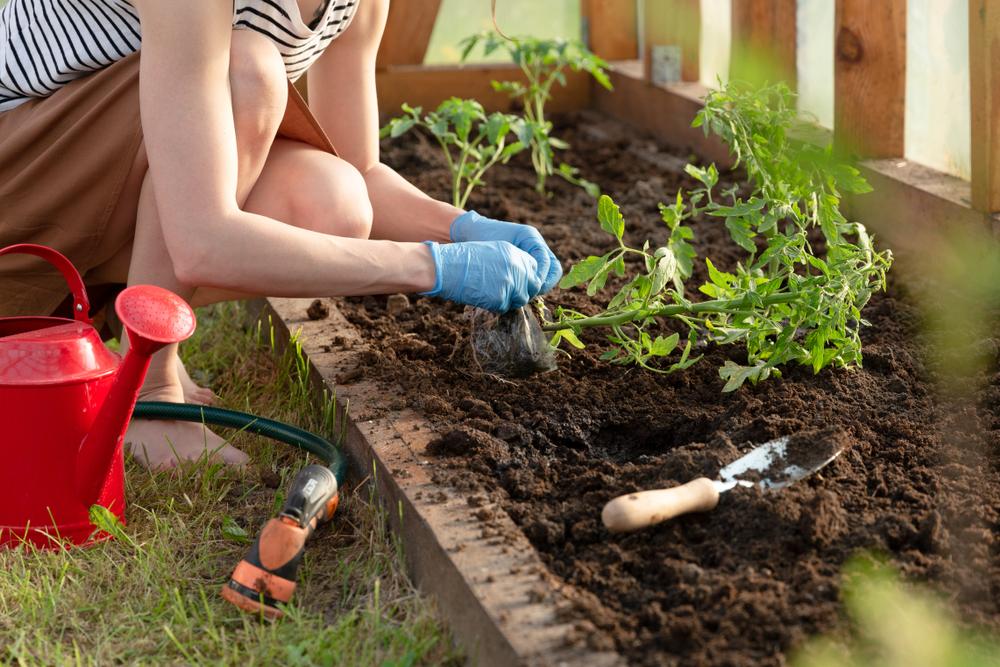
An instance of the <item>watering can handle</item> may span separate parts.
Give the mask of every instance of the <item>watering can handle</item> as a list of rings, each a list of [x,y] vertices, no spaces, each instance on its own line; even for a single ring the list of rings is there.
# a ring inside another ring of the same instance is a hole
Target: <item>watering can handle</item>
[[[89,317],[90,305],[82,278],[72,263],[62,254],[55,250],[48,247],[35,244],[17,244],[0,249],[0,256],[10,254],[23,254],[34,255],[47,261],[60,271],[69,286],[73,299],[73,311],[74,319],[85,324],[92,324]]]

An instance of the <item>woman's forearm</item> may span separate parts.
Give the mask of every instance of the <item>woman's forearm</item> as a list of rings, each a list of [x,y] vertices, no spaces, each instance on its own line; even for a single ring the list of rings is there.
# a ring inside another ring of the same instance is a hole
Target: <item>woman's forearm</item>
[[[452,221],[464,211],[449,204],[433,199],[410,183],[391,168],[383,164],[378,164],[364,174],[374,213],[372,238],[400,241],[423,241],[427,240],[446,242],[450,240],[449,229]]]
[[[184,259],[175,263],[179,279],[188,284],[259,294],[294,297],[378,294],[428,291],[435,285],[435,266],[429,250],[424,244],[336,237],[291,226],[256,214],[236,211],[204,225],[198,243],[203,252],[196,252],[188,247]]]

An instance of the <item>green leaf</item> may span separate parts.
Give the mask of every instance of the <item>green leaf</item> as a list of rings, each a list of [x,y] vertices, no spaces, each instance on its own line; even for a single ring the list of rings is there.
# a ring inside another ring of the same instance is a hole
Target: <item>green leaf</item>
[[[722,368],[719,369],[719,376],[726,381],[723,391],[730,392],[737,390],[748,380],[755,383],[759,380],[761,375],[764,370],[763,366],[744,366],[737,364],[731,360],[727,360]]]
[[[655,253],[654,257],[658,258],[650,277],[651,282],[650,293],[654,295],[660,293],[668,283],[672,282],[678,270],[678,263],[673,251],[668,247],[660,247]]]
[[[411,118],[400,118],[390,122],[390,138],[396,138],[409,131],[415,125],[416,121]]]
[[[504,147],[500,158],[502,162],[506,162],[514,155],[522,151],[527,147],[522,141],[517,141]]]
[[[589,281],[606,265],[609,256],[607,255],[601,257],[591,256],[573,265],[570,270],[561,280],[559,284],[560,288],[567,289],[580,285]]]
[[[713,163],[707,168],[701,168],[688,163],[685,167],[685,172],[703,184],[709,189],[713,188],[718,181],[718,171]]]
[[[685,280],[691,276],[693,272],[694,259],[698,256],[695,249],[686,239],[693,237],[693,232],[689,227],[683,226],[679,226],[675,230],[670,239],[668,245],[674,255],[677,262],[677,278],[680,280]],[[675,280],[675,284],[679,281]]]
[[[756,246],[753,240],[754,235],[749,224],[745,218],[738,218],[732,217],[726,219],[725,224],[730,233],[731,237],[740,247],[749,252],[755,252]]]
[[[832,167],[832,172],[838,186],[842,191],[854,194],[864,194],[872,191],[872,187],[868,182],[861,174],[859,170],[849,165],[843,164],[839,164]]]
[[[620,255],[611,261],[607,263],[599,269],[594,277],[588,285],[587,290],[588,296],[594,296],[596,293],[604,288],[609,277],[613,273],[619,276],[624,276],[625,272],[624,260]]]
[[[746,216],[752,213],[760,211],[764,206],[766,202],[762,199],[754,197],[745,202],[739,201],[732,206],[717,206],[709,212],[709,215],[720,217],[735,216]]]
[[[497,144],[499,140],[507,134],[510,129],[510,121],[506,115],[498,112],[495,112],[488,117],[485,127],[486,131],[486,138],[489,144],[493,145]]]
[[[448,135],[448,124],[446,120],[442,118],[435,118],[429,126],[430,131],[437,137],[442,138]]]
[[[814,374],[817,374],[823,367],[826,360],[825,349],[826,340],[824,336],[820,335],[815,335],[810,346],[810,356],[812,360],[812,366]]]
[[[690,357],[691,350],[696,339],[696,334],[693,329],[689,336],[680,358],[677,362],[670,367],[671,371],[683,370],[691,366],[702,358],[704,355],[699,355],[695,357]]]
[[[241,543],[249,543],[251,540],[246,530],[237,524],[233,518],[229,516],[225,516],[222,521],[221,530],[223,536],[228,540]]]
[[[727,293],[714,284],[706,283],[699,286],[699,291],[714,299],[720,299],[726,297]]]
[[[814,268],[818,270],[824,275],[829,276],[830,274],[830,270],[826,262],[819,258],[808,254],[806,257],[807,262]]]
[[[124,525],[116,515],[104,506],[95,504],[90,506],[88,513],[90,522],[100,530],[111,535],[117,540],[128,543],[135,546],[131,539],[126,532]]]
[[[553,347],[558,347],[559,343],[564,340],[577,349],[584,349],[585,345],[579,339],[575,333],[570,329],[561,329],[555,333],[550,341],[550,345]]]
[[[734,283],[736,279],[734,275],[727,272],[719,271],[714,265],[708,257],[705,260],[711,282],[719,287],[728,288]]]
[[[610,197],[606,195],[602,195],[599,200],[598,207],[598,219],[603,229],[610,234],[621,240],[624,232],[624,219],[619,208]]]
[[[667,337],[657,336],[649,347],[649,355],[654,356],[662,357],[668,355],[676,348],[679,341],[679,334],[675,333]]]
[[[480,39],[480,35],[474,35],[465,39],[460,42],[460,46],[462,46],[460,57],[460,62],[465,62],[473,49],[476,47]]]
[[[672,229],[675,227],[680,220],[680,217],[675,208],[667,206],[661,203],[658,205],[662,220]]]

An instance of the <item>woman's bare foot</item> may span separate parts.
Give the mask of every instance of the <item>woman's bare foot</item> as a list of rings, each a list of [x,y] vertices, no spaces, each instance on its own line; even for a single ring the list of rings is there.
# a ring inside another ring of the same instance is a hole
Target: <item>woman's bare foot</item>
[[[135,458],[146,467],[152,470],[170,469],[182,462],[198,460],[208,452],[210,458],[227,465],[242,466],[250,459],[245,453],[229,444],[202,424],[189,422],[134,419],[130,424],[125,437],[125,442]],[[183,402],[183,393],[180,387],[157,390],[143,394],[140,400],[149,401]]]
[[[176,361],[177,365],[177,372],[183,393],[184,402],[205,405],[213,405],[217,397],[211,389],[196,384],[190,376],[179,356]]]

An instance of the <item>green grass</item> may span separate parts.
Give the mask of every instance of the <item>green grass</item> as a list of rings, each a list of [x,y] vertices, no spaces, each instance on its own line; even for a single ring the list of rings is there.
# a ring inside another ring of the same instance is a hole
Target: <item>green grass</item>
[[[460,662],[432,605],[413,588],[401,569],[401,546],[389,536],[384,515],[366,487],[347,493],[333,522],[319,531],[308,543],[298,589],[285,618],[274,624],[240,612],[220,598],[218,591],[248,547],[247,542],[281,502],[280,491],[307,457],[288,447],[241,433],[232,442],[250,453],[253,464],[241,473],[202,461],[174,473],[150,474],[130,460],[127,465],[127,523],[120,538],[87,548],[44,553],[24,548],[0,551],[0,664],[33,665],[177,664],[268,665],[388,665],[451,664]],[[228,305],[201,312],[198,334],[183,350],[188,364],[223,397],[223,405],[285,421],[332,436],[332,411],[314,409],[294,350],[280,357],[269,350],[267,332],[242,329],[243,314],[238,306]],[[280,476],[279,490],[266,487],[262,478]]]

